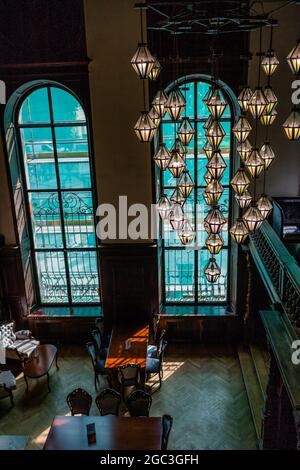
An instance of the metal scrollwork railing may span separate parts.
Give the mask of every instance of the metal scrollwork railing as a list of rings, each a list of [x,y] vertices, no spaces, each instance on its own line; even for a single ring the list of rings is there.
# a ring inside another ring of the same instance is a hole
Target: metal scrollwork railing
[[[260,272],[263,264],[264,270],[264,282],[269,284],[269,291],[274,293],[273,301],[281,304],[288,320],[297,336],[300,336],[300,268],[295,259],[288,251],[268,222],[264,222],[260,229],[250,237],[250,249]]]

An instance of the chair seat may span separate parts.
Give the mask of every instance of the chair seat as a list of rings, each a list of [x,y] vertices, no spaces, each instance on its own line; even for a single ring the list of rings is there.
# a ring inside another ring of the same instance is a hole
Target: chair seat
[[[157,358],[157,346],[155,345],[149,345],[147,348],[147,357],[153,358]]]
[[[146,372],[149,373],[159,373],[161,364],[159,359],[158,359],[147,357],[146,362]]]

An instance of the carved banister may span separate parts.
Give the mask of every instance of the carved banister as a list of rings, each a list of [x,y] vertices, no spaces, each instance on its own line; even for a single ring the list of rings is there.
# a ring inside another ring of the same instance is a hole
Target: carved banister
[[[284,320],[286,323],[291,337],[300,336],[300,269],[294,257],[291,255],[269,223],[265,221],[257,232],[250,236],[250,251],[273,304],[280,304],[284,315]]]

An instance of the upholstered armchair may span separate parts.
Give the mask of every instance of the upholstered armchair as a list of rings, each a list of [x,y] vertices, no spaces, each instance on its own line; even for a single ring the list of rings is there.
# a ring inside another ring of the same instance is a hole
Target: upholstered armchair
[[[6,359],[20,360],[24,362],[28,359],[29,355],[33,352],[40,343],[40,342],[33,337],[31,332],[27,330],[14,331],[14,322],[7,322],[0,325],[0,341],[5,349],[6,353]]]

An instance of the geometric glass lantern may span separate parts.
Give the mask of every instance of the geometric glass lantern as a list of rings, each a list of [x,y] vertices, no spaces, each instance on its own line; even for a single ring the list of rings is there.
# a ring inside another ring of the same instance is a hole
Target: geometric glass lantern
[[[287,61],[292,71],[295,75],[298,75],[300,71],[300,40],[298,40],[296,45],[287,56]]]
[[[179,179],[178,186],[178,188],[182,195],[185,199],[190,195],[195,185],[195,184],[192,180],[188,171],[186,170],[184,170],[181,175]]]
[[[209,171],[206,171],[205,176],[204,174],[204,179],[207,185],[208,184],[212,181],[212,178],[213,180],[212,176]]]
[[[161,119],[159,115],[156,111],[153,105],[149,112],[149,116],[152,120],[155,126],[158,127],[160,123]]]
[[[211,86],[210,86],[207,91],[203,99],[201,100],[206,104],[212,95],[213,94],[213,90]]]
[[[275,108],[271,111],[271,113],[263,113],[260,118],[261,124],[268,126],[272,125],[276,118],[278,114]]]
[[[258,201],[257,202],[257,207],[261,213],[264,220],[265,219],[269,216],[273,208],[272,202],[268,198],[266,194],[262,194]]]
[[[180,176],[184,169],[186,165],[180,154],[175,150],[171,150],[171,158],[168,167],[169,171],[172,173],[173,177],[177,178]]]
[[[260,150],[260,155],[264,162],[265,169],[266,169],[270,166],[273,161],[275,157],[275,155],[273,150],[271,147],[270,142],[267,142],[263,144]]]
[[[232,131],[239,143],[240,142],[244,142],[247,138],[252,128],[251,126],[246,118],[242,116],[239,119],[235,125],[232,129]]]
[[[264,58],[262,59],[261,66],[265,74],[269,77],[273,75],[279,64],[279,61],[276,56],[273,49],[269,49],[266,53]]]
[[[174,190],[170,198],[170,201],[174,204],[180,204],[182,208],[186,200],[183,196],[181,192],[178,188],[178,185]]]
[[[172,226],[173,230],[179,230],[183,227],[184,219],[185,221],[184,214],[182,208],[179,204],[174,204],[172,207],[169,218],[171,226]]]
[[[157,152],[154,157],[154,160],[156,164],[160,169],[164,171],[167,167],[170,161],[171,155],[168,149],[167,148],[165,143],[161,143]]]
[[[207,171],[211,174],[212,178],[217,179],[221,178],[227,166],[220,152],[218,151],[217,150],[206,165]]]
[[[213,179],[207,186],[205,189],[205,194],[210,206],[215,206],[218,202],[224,190],[223,186],[221,184],[217,179]]]
[[[234,191],[239,195],[242,195],[246,189],[247,189],[250,184],[250,181],[246,173],[244,168],[239,168],[234,176],[231,181],[231,186]]]
[[[212,156],[214,152],[214,151],[211,145],[208,141],[206,141],[204,146],[203,149],[208,159],[210,159]]]
[[[186,118],[183,118],[182,122],[178,130],[178,136],[181,141],[183,145],[187,146],[190,142],[192,139],[195,132],[190,122],[189,118],[185,117]]]
[[[237,218],[236,222],[229,231],[232,239],[233,239],[233,241],[239,244],[240,243],[244,243],[248,236],[249,232],[249,231],[242,219],[243,218]]]
[[[237,152],[239,153],[240,157],[240,158],[243,162],[247,159],[250,154],[252,150],[252,147],[249,141],[250,140],[245,140],[245,141],[240,143],[237,147]]]
[[[168,98],[164,91],[160,90],[156,93],[156,94],[152,102],[152,105],[156,111],[160,118],[163,118],[165,113],[165,106]]]
[[[216,119],[220,119],[224,112],[227,106],[227,102],[223,99],[219,90],[215,90],[210,97],[206,103],[205,103],[213,118]]]
[[[209,117],[208,117],[203,125],[203,128],[206,132],[209,129],[213,122],[214,121],[212,116],[210,114]],[[205,136],[206,134],[206,133],[205,131]]]
[[[183,159],[184,159],[186,151],[184,146],[179,138],[176,138],[174,143],[172,147],[171,148],[171,153],[174,150],[178,152]]]
[[[134,69],[141,79],[147,79],[156,61],[154,57],[152,56],[145,43],[139,43],[136,51],[134,55],[131,60],[131,63]]]
[[[257,207],[256,208],[253,202],[250,207],[248,209],[243,216],[243,220],[247,227],[249,231],[249,232],[253,232],[257,230],[260,226],[264,219],[263,218],[261,213]]]
[[[148,78],[152,80],[152,81],[156,81],[161,71],[161,67],[162,68],[158,60],[156,59],[152,68],[148,76]]]
[[[212,255],[215,255],[219,253],[221,249],[224,244],[224,241],[222,237],[218,234],[210,233],[212,234],[209,234],[205,242],[207,248]]]
[[[142,111],[141,115],[136,123],[134,127],[135,132],[140,141],[146,143],[151,141],[155,133],[156,127],[155,125],[149,116],[149,113],[146,111]]]
[[[245,190],[242,195],[236,194],[235,197],[236,201],[237,201],[240,208],[246,208],[251,204],[252,198],[252,197],[249,191],[247,190]]]
[[[164,194],[163,194],[156,205],[157,210],[162,220],[163,219],[164,220],[169,218],[171,207],[172,207],[167,196]]]
[[[259,119],[261,115],[265,112],[268,102],[265,96],[261,87],[256,87],[256,88],[250,100],[249,101],[249,109],[254,119]]]
[[[165,108],[167,113],[169,113],[173,121],[176,121],[180,116],[184,110],[185,106],[185,102],[184,98],[182,94],[179,90],[174,90],[170,92]]]
[[[264,112],[264,114],[270,114],[276,106],[278,104],[278,100],[271,86],[269,85],[267,86],[266,86],[264,90],[264,94],[268,102],[267,106]]]
[[[298,109],[294,107],[291,113],[283,125],[284,130],[288,139],[293,141],[298,140],[300,139],[300,115]]]
[[[241,90],[241,92],[238,97],[238,102],[243,112],[245,112],[248,110],[249,102],[253,94],[253,93],[250,87],[248,86]]]
[[[204,222],[207,224],[208,228],[208,233],[212,233],[215,234],[219,233],[226,222],[226,220],[222,213],[219,209],[218,205],[210,210],[207,216],[205,217]]]
[[[215,150],[218,148],[226,133],[225,132],[222,126],[219,122],[215,120],[207,130],[206,136],[208,141],[212,146]]]
[[[194,239],[196,233],[195,232],[188,219],[185,219],[183,223],[183,225],[179,231],[178,235],[181,242],[184,245],[190,244]]]
[[[208,263],[205,268],[204,271],[206,278],[209,283],[215,283],[218,279],[221,273],[221,271],[215,259],[213,257],[209,259]]]
[[[259,153],[259,149],[257,148],[253,148],[251,153],[245,162],[245,165],[247,169],[253,178],[254,178],[258,177],[260,173],[264,170],[264,161],[260,155]]]

